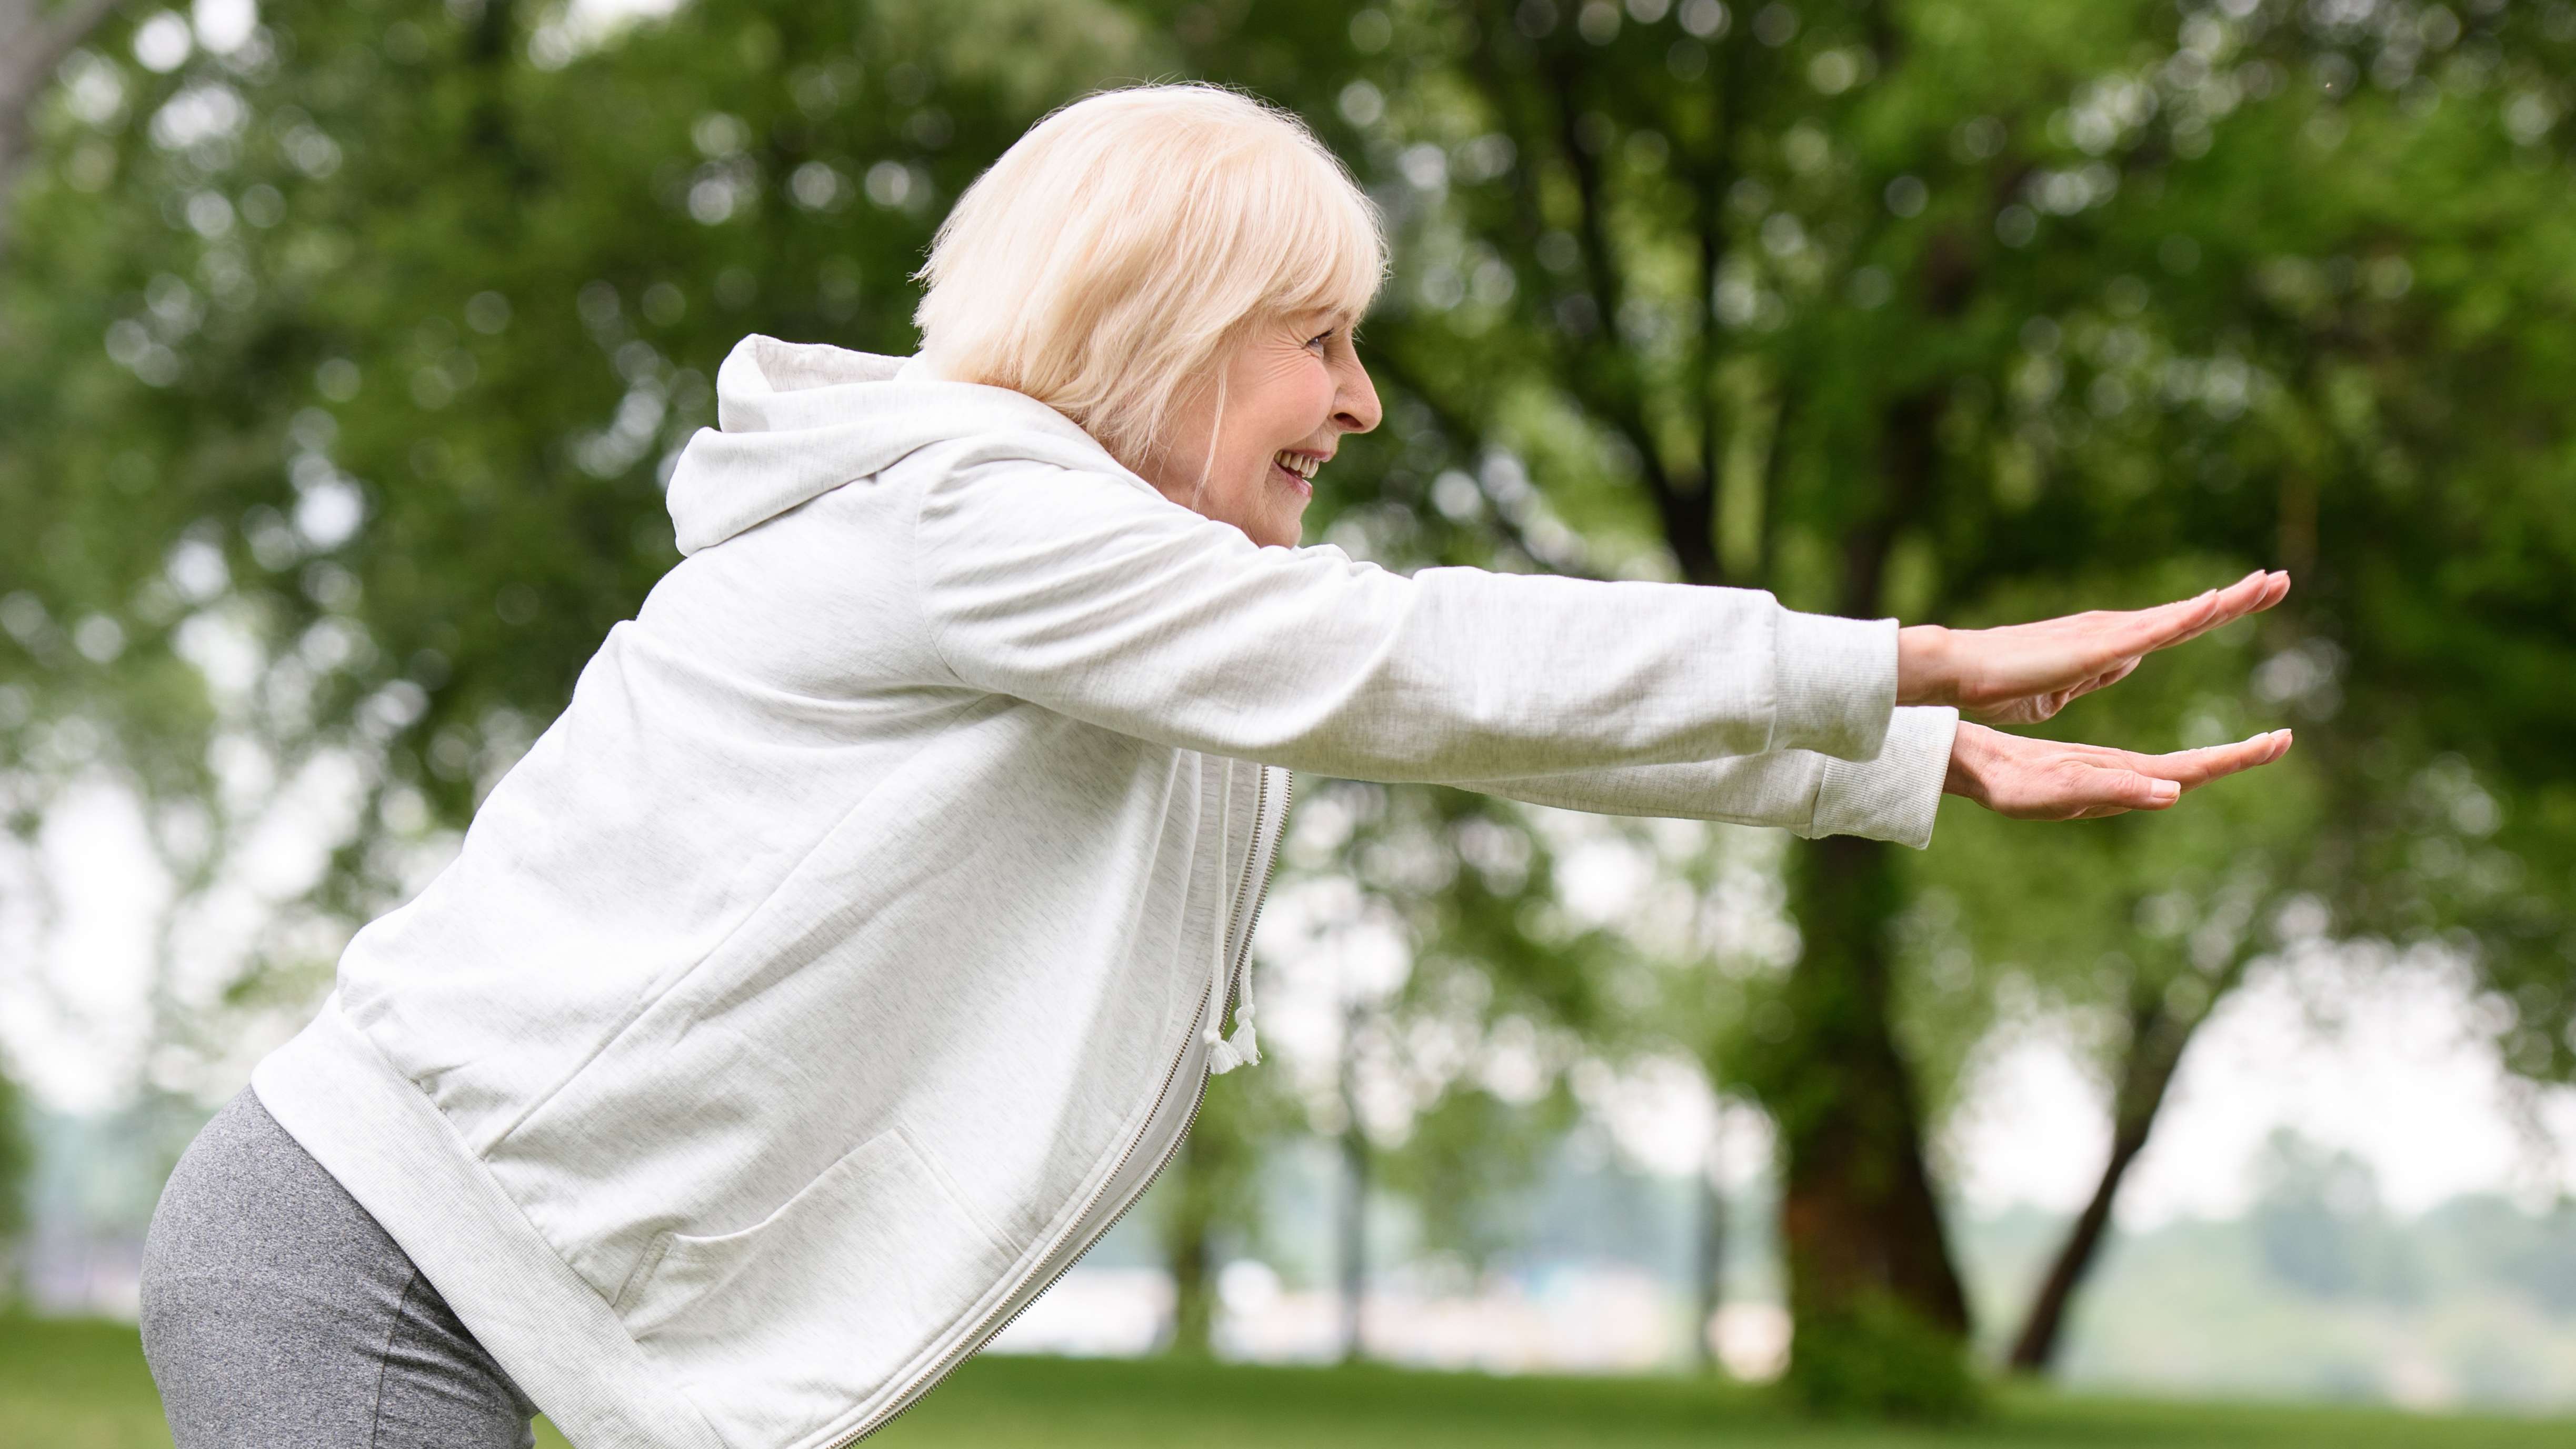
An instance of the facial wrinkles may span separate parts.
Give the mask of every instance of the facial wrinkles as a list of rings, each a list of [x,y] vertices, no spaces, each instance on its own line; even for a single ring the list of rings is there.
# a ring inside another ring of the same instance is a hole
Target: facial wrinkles
[[[1333,386],[1329,371],[1313,349],[1285,336],[1265,336],[1245,349],[1241,392],[1249,403],[1238,416],[1243,426],[1232,441],[1229,473],[1238,483],[1245,512],[1273,525],[1271,531],[1292,530],[1304,507],[1304,496],[1273,475],[1273,460],[1280,451],[1297,447],[1322,452],[1313,439],[1329,415]],[[1278,541],[1255,533],[1256,541]]]
[[[1346,425],[1335,425],[1348,373],[1358,370],[1342,322],[1328,315],[1290,319],[1263,327],[1242,343],[1228,360],[1221,418],[1213,388],[1183,411],[1163,453],[1166,477],[1149,475],[1166,495],[1206,515],[1235,525],[1257,543],[1292,546],[1299,541],[1301,518],[1311,494],[1291,473],[1310,474],[1317,461],[1334,453]],[[1304,465],[1284,472],[1275,463],[1283,451],[1304,457]],[[1333,335],[1324,343],[1308,345],[1327,330]]]

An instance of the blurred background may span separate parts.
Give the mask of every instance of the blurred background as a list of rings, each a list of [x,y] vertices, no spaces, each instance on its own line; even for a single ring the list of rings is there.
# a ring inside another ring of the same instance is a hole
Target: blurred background
[[[2289,760],[2154,817],[2015,826],[1951,801],[1930,850],[1570,814],[1425,788],[1307,780],[1258,943],[1266,1066],[1218,1079],[1190,1144],[1144,1205],[996,1347],[1038,1353],[1724,1377],[1806,1407],[1946,1418],[1983,1411],[1993,1383],[2540,1413],[2576,1404],[2576,564],[2576,3],[2402,0],[1380,0],[575,0],[0,0],[0,978],[0,1218],[11,1298],[41,1323],[132,1316],[141,1237],[163,1174],[198,1125],[316,1005],[347,936],[439,870],[482,794],[549,723],[593,647],[677,558],[659,490],[729,347],[749,331],[903,354],[929,233],[978,170],[1049,107],[1115,82],[1194,77],[1245,87],[1306,117],[1384,207],[1396,270],[1360,341],[1389,417],[1321,477],[1307,535],[1401,570],[1437,563],[1759,587],[1807,610],[1969,625],[2167,599],[2273,566],[2297,577],[2288,604],[2164,657],[2045,728],[2154,751],[2297,727]]]

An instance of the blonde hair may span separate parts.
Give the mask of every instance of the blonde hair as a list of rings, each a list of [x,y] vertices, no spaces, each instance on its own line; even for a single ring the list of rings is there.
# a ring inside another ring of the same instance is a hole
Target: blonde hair
[[[916,313],[925,358],[944,376],[1019,390],[1064,412],[1122,459],[1149,454],[1173,408],[1205,382],[1231,340],[1249,323],[1310,311],[1333,311],[1355,320],[1367,310],[1387,267],[1377,209],[1342,165],[1295,116],[1229,89],[1188,84],[1140,86],[1098,93],[1060,108],[1036,124],[969,187],[941,224],[919,277],[929,285]]]

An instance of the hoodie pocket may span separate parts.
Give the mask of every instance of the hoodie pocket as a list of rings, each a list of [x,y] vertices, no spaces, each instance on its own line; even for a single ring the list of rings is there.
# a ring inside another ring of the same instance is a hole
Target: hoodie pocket
[[[740,1446],[790,1444],[875,1394],[1005,1276],[1017,1254],[983,1223],[906,1131],[896,1126],[860,1144],[758,1224],[716,1237],[668,1233],[650,1250],[616,1308],[633,1339],[682,1380],[723,1437]]]

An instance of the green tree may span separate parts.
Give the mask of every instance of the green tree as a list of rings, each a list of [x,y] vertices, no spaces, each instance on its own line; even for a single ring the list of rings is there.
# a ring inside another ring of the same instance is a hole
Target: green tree
[[[2191,188],[2167,187],[2159,270],[2214,269],[2230,286],[2193,307],[2077,310],[2052,319],[2063,397],[2092,401],[2106,385],[2174,395],[2177,359],[2198,355],[2242,369],[2243,406],[2201,372],[2198,410],[2234,409],[2227,427],[2166,428],[2165,453],[2198,504],[2135,517],[2141,537],[2248,554],[2269,546],[2302,577],[2297,608],[2203,657],[2166,673],[2162,690],[2124,690],[2119,709],[2154,737],[2192,742],[2289,716],[2303,727],[2293,766],[2150,833],[2132,825],[1997,857],[1993,823],[1962,818],[1922,876],[1988,898],[1975,933],[1990,959],[2055,955],[2038,979],[2098,1014],[2114,1120],[2108,1164],[2015,1336],[2014,1366],[2045,1368],[2116,1197],[2195,1028],[2265,955],[2323,937],[2452,951],[2487,995],[2502,1055],[2520,1074],[2563,1081],[2576,923],[2565,906],[2570,850],[2565,753],[2538,743],[2570,725],[2567,691],[2542,684],[2576,668],[2565,423],[2539,376],[2561,364],[2568,321],[2565,143],[2550,127],[2576,63],[2576,10],[2495,12],[2259,8],[2188,15],[2175,66],[2279,93],[2218,120]],[[1995,880],[2047,881],[2015,910],[1992,896]],[[2305,185],[2284,187],[2276,157],[2303,157]]]
[[[235,969],[163,989],[158,1035],[214,1059],[239,1039],[238,1007],[302,1013],[351,928],[397,899],[563,700],[596,641],[676,559],[658,485],[673,449],[712,418],[711,373],[733,341],[752,331],[900,353],[912,349],[913,271],[948,200],[1045,109],[1117,76],[1153,69],[1147,35],[1114,10],[1051,0],[900,1],[834,10],[708,0],[612,35],[583,34],[545,6],[378,1],[354,6],[269,4],[259,29],[223,51],[189,43],[175,15],[126,17],[80,51],[57,29],[64,79],[34,111],[22,245],[0,287],[0,406],[33,423],[0,440],[0,490],[23,527],[0,551],[10,648],[0,648],[0,764],[30,803],[12,822],[31,831],[48,781],[102,767],[125,774],[157,802],[158,847],[190,896],[216,891],[281,785],[338,770],[356,779],[334,860],[307,888],[264,902],[263,934]],[[1224,1097],[1183,1162],[1178,1273],[1201,1326],[1212,1214],[1238,1210],[1247,1153]],[[155,70],[119,59],[140,26],[156,27]]]
[[[2168,820],[2117,822],[2088,836],[2018,827],[2016,862],[2072,850],[2107,893],[2054,975],[2096,977],[2129,1017],[2117,1136],[2141,1144],[2190,1028],[2260,947],[2266,908],[2340,882],[2338,899],[2456,916],[2458,900],[2401,886],[2410,795],[2445,728],[2500,745],[2508,732],[2422,704],[2423,680],[2440,672],[2461,712],[2492,690],[2529,702],[2570,617],[2529,551],[2565,526],[2545,477],[2556,428],[2533,407],[2506,431],[2463,427],[2462,409],[2532,395],[2506,358],[2547,355],[2563,328],[2499,336],[2512,308],[2552,309],[2561,289],[2541,269],[2563,224],[2532,209],[2556,187],[2539,146],[2562,107],[2545,75],[2566,20],[2400,6],[2120,5],[2057,11],[1991,4],[1405,3],[1347,9],[1186,6],[1173,22],[1195,65],[1317,116],[1381,196],[1400,233],[1397,281],[1370,329],[1371,363],[1399,396],[1381,479],[1438,548],[1528,568],[1577,564],[1569,529],[1609,568],[1772,589],[1795,607],[1975,623],[2023,604],[2146,600],[2181,560],[2205,583],[2260,560],[2302,572],[2298,606],[2259,637],[2266,688],[2215,717],[2309,705],[2301,679],[2374,668],[2377,706],[2307,732],[2326,799],[2314,836],[2210,852]],[[1800,959],[1709,1059],[1760,1096],[1782,1128],[1789,1287],[1800,1325],[1791,1382],[1810,1396],[1943,1411],[1966,1391],[1937,1367],[1867,1381],[1847,1368],[1926,1352],[1955,1361],[1967,1314],[1922,1155],[1923,1126],[1977,1020],[1925,1009],[1898,965],[1918,869],[1882,846],[1838,839],[1798,847],[1789,868]],[[2456,237],[2533,229],[2505,276],[2460,274],[2461,333],[2408,293],[2389,232],[2431,197],[2457,198]],[[2494,466],[2437,521],[2430,494],[2385,481],[2398,429]],[[2437,110],[2460,127],[2447,176],[2358,165],[2365,143],[2410,137]],[[2208,715],[2128,708],[2133,682],[2067,724],[2136,742]],[[2145,916],[2237,937],[2213,968],[2163,936],[2096,970]],[[2531,975],[2560,938],[2526,890],[2491,902]],[[1978,899],[1973,935],[2014,942],[2022,901]],[[2372,490],[2350,513],[2320,508],[2326,465]],[[2474,672],[2440,640],[2493,639]],[[2346,102],[2363,75],[2390,96],[2364,113]],[[2348,548],[2380,524],[2410,531],[2386,548]],[[2077,1278],[2099,1228],[2068,1243]],[[2104,1175],[2106,1207],[2134,1145]]]
[[[1299,925],[1274,905],[1272,949],[1295,961],[1309,991],[1329,982],[1344,1018],[1339,1054],[1333,1062],[1279,1062],[1280,1075],[1303,1068],[1307,1126],[1339,1141],[1342,1176],[1334,1218],[1347,1324],[1358,1325],[1360,1301],[1379,1252],[1367,1233],[1374,1206],[1396,1201],[1409,1208],[1423,1247],[1475,1270],[1513,1243],[1519,1227],[1512,1210],[1574,1115],[1566,1074],[1583,1056],[1627,1049],[1614,980],[1636,955],[1614,932],[1572,920],[1557,905],[1557,846],[1523,809],[1467,791],[1405,789],[1363,782],[1306,781],[1274,896],[1306,897]],[[1391,944],[1404,958],[1388,981],[1341,980],[1360,935]],[[1336,536],[1357,544],[1375,515],[1369,502],[1333,499]],[[1345,1348],[1356,1356],[1362,1335],[1349,1331]],[[1509,1070],[1487,1070],[1501,1056]]]
[[[349,786],[339,853],[308,891],[287,887],[238,977],[187,982],[164,1027],[211,1056],[228,1045],[227,1000],[302,1009],[349,927],[388,904],[561,702],[596,641],[674,560],[658,469],[712,410],[710,373],[731,343],[750,330],[907,352],[912,271],[947,200],[1039,113],[1125,67],[1139,35],[1114,13],[1031,0],[787,10],[714,0],[602,40],[533,5],[378,2],[349,6],[277,3],[229,50],[178,47],[165,74],[125,60],[137,19],[111,19],[36,106],[10,267],[0,282],[0,493],[17,525],[0,547],[0,765],[39,817],[41,782],[112,769],[152,797],[159,846],[183,884],[223,885],[233,847],[296,782],[336,772]]]

